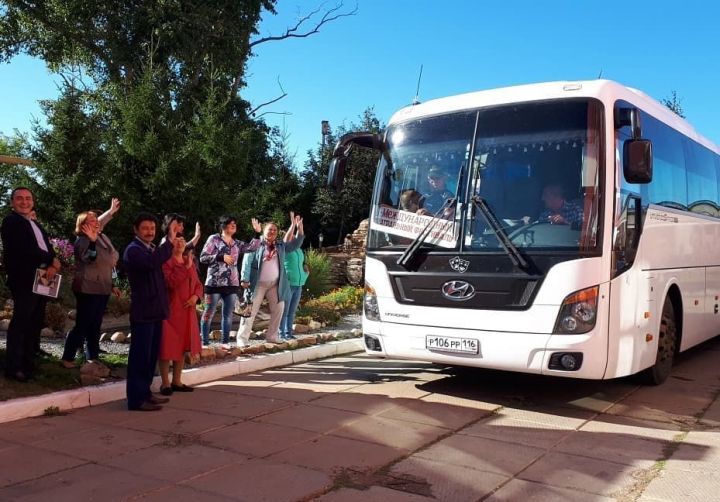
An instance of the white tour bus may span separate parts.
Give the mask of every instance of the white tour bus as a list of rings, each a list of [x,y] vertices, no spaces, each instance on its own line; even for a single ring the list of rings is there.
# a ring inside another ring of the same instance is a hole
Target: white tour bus
[[[369,147],[381,152],[372,199],[366,261],[363,330],[367,352],[373,355],[577,378],[608,379],[642,372],[651,384],[666,380],[676,354],[720,333],[720,150],[670,110],[641,92],[608,80],[575,82],[552,82],[490,90],[434,100],[402,109],[391,118],[384,134],[352,133],[341,138],[333,153],[328,185],[340,188],[353,147]]]

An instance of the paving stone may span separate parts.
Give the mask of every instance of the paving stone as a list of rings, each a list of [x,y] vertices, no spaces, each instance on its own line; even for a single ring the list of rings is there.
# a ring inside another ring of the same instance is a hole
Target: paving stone
[[[608,414],[659,422],[671,424],[683,424],[687,426],[692,426],[696,424],[697,418],[690,414],[679,414],[666,411],[653,405],[637,402],[626,402],[624,401],[613,406],[607,410]]]
[[[704,472],[709,473],[720,472],[720,446],[716,440],[706,440],[707,436],[717,434],[717,432],[700,434],[691,432],[686,439],[682,442],[667,461],[665,467],[668,470],[676,470],[690,472]]]
[[[269,460],[304,466],[333,474],[345,469],[350,469],[364,471],[370,469],[375,469],[388,464],[406,454],[404,450],[366,442],[331,436],[322,436],[308,442],[293,446],[268,458]]]
[[[651,468],[655,462],[664,458],[664,450],[671,442],[654,441],[629,435],[597,432],[582,431],[575,431],[566,437],[555,447],[554,451],[595,458],[642,468]]]
[[[63,435],[70,434],[80,430],[88,429],[90,426],[86,423],[75,419],[75,413],[68,415],[49,417],[41,417],[25,419],[7,423],[3,423],[0,427],[0,440],[16,444],[33,444],[37,442],[59,437]]]
[[[380,395],[392,398],[399,398],[418,399],[429,394],[429,392],[420,388],[420,384],[416,381],[412,380],[395,380],[387,382],[377,381],[371,383],[367,383],[355,387],[348,392],[359,394],[367,394]]]
[[[638,418],[604,414],[582,425],[579,430],[588,432],[608,434],[613,434],[659,441],[665,442],[674,440],[678,435],[682,433],[682,427],[678,424],[653,421]]]
[[[412,456],[393,466],[389,475],[401,478],[405,477],[419,485],[427,485],[433,498],[439,500],[452,502],[470,500],[478,500],[491,492],[508,480],[508,478],[498,474],[480,471],[467,467],[458,466],[444,462],[437,462],[416,456]]]
[[[138,496],[132,500],[141,500],[145,502],[216,502],[229,501],[238,499],[232,497],[215,494],[205,491],[201,491],[191,487],[174,485],[156,490]]]
[[[294,402],[255,396],[236,394],[231,394],[202,389],[198,389],[193,393],[174,393],[170,403],[166,406],[175,409],[186,409],[200,411],[212,414],[225,415],[240,418],[252,418],[295,405]]]
[[[64,435],[36,443],[35,447],[69,455],[86,460],[95,461],[102,459],[107,459],[133,451],[143,449],[162,442],[163,438],[161,434],[136,431],[110,425],[102,427],[88,427],[73,433]]]
[[[28,445],[17,445],[0,451],[0,486],[6,486],[37,478],[87,463],[87,461],[70,456],[38,449]],[[3,496],[0,492],[0,500]]]
[[[360,413],[331,409],[305,404],[297,404],[296,406],[265,415],[256,419],[257,422],[270,423],[283,426],[295,427],[302,429],[321,433],[330,431],[347,425],[363,417]]]
[[[399,421],[381,417],[372,416],[372,417],[365,416],[331,432],[332,435],[371,442],[397,448],[413,451],[434,441],[439,437],[447,433],[447,429],[429,425],[403,421]]]
[[[539,483],[513,479],[485,500],[487,502],[514,502],[518,501],[529,502],[610,502],[616,500],[612,498],[590,493],[547,485]]]
[[[718,500],[718,487],[720,487],[720,477],[717,473],[664,470],[660,472],[660,476],[652,481],[642,494],[640,501],[697,502],[705,502]]]
[[[521,421],[536,423],[550,428],[572,430],[581,427],[583,424],[597,416],[596,412],[584,410],[572,410],[560,407],[547,409],[547,408],[537,409],[539,408],[522,409],[506,407],[496,414],[499,417],[506,417]]]
[[[549,485],[583,491],[608,496],[620,491],[625,487],[634,483],[633,474],[637,469],[633,467],[602,460],[551,452],[540,459],[526,470],[518,475],[520,479],[539,482]]]
[[[331,492],[316,499],[315,502],[429,502],[437,499],[378,486],[373,486],[366,489],[362,489],[343,488]]]
[[[149,413],[137,412],[127,412],[133,415],[131,419],[124,422],[121,426],[138,430],[171,434],[198,434],[236,423],[241,419],[235,417],[208,413],[191,410],[175,409],[171,407],[164,407],[161,411]]]
[[[292,447],[297,444],[307,442],[320,436],[316,433],[292,427],[284,427],[266,423],[247,421],[203,434],[201,438],[203,443],[217,448],[222,448],[256,457],[264,457]]]
[[[499,474],[508,477],[512,477],[521,471],[545,453],[543,449],[517,444],[513,445],[489,439],[468,436],[454,435],[440,441],[428,448],[417,452],[414,456],[432,460],[442,459],[446,463],[461,467],[469,467],[477,470]]]
[[[142,494],[165,486],[165,482],[136,474],[95,464],[87,464],[0,490],[0,498],[19,501],[31,501],[46,502],[50,500],[55,501],[67,501],[92,500],[113,501],[126,500],[132,496]]]
[[[388,397],[362,394],[356,394],[349,392],[343,392],[321,397],[312,401],[312,405],[342,410],[351,411],[358,413],[369,415],[376,415],[396,406],[396,401]]]
[[[453,429],[457,429],[477,420],[487,415],[486,411],[456,406],[449,406],[438,403],[432,403],[419,400],[414,400],[406,399],[396,403],[396,406],[379,414],[379,416],[399,420],[419,423]]]
[[[507,417],[492,415],[488,419],[470,426],[459,431],[459,434],[480,437],[510,443],[514,443],[538,447],[539,448],[548,449],[559,442],[574,431],[562,428],[554,428],[550,425],[522,421]]]
[[[468,408],[485,411],[488,415],[501,407],[496,403],[490,403],[478,400],[444,394],[432,393],[421,398],[422,401],[436,403],[453,406]]]
[[[198,444],[199,437],[169,437],[163,444],[136,451],[112,458],[98,460],[100,464],[174,483],[186,479],[215,470],[226,465],[243,463],[248,457],[221,449]]]
[[[245,463],[226,467],[209,474],[191,479],[181,484],[202,490],[248,501],[260,501],[277,502],[303,500],[307,499],[328,489],[332,484],[332,479],[325,473],[299,466],[274,463],[261,460],[252,460]]]

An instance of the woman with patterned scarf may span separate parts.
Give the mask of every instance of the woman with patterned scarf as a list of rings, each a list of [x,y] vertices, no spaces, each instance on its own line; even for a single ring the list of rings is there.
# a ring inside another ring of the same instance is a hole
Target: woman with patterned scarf
[[[288,242],[278,240],[278,227],[274,222],[269,222],[264,225],[261,246],[256,252],[245,254],[242,265],[241,276],[241,285],[246,288],[250,288],[253,300],[251,316],[243,319],[240,331],[237,338],[239,347],[247,345],[255,318],[264,298],[268,299],[271,314],[271,318],[266,335],[266,341],[273,343],[280,343],[278,331],[284,308],[284,298],[288,297],[289,286],[284,264],[286,253],[291,252],[300,247],[304,239],[303,234]],[[295,222],[296,226],[302,222],[302,218],[290,212],[291,221]]]

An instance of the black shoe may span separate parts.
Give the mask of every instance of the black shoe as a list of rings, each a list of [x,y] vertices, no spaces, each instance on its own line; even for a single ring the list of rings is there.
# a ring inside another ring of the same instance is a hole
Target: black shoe
[[[193,392],[194,388],[191,387],[184,384],[178,385],[172,384],[171,389],[172,391],[177,392]]]
[[[174,386],[172,387],[161,387],[160,390],[160,394],[164,395],[165,396],[172,396],[174,389],[175,391]]]
[[[147,399],[146,403],[150,403],[154,405],[163,404],[170,402],[169,398],[165,397],[160,397],[153,395],[152,395]]]
[[[24,373],[25,372],[19,371],[15,371],[17,372],[6,374],[6,378],[14,380],[20,382],[26,382],[32,379],[32,375]]]
[[[153,403],[149,401],[146,401],[136,408],[128,408],[132,411],[157,411],[162,409],[162,406]]]

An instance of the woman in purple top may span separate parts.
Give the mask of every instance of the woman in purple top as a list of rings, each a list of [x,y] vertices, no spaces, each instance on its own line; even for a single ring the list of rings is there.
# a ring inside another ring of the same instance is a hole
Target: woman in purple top
[[[257,237],[248,243],[233,238],[237,228],[236,218],[225,214],[219,218],[219,232],[210,236],[203,247],[200,257],[201,263],[208,265],[208,269],[204,289],[204,308],[201,320],[200,327],[203,345],[209,345],[209,337],[210,325],[215,313],[218,304],[222,299],[222,319],[221,323],[222,343],[227,345],[232,322],[232,316],[240,284],[237,264],[243,253],[254,251],[258,249],[261,241]],[[262,229],[257,219],[253,218],[251,222],[254,230],[258,236]]]

